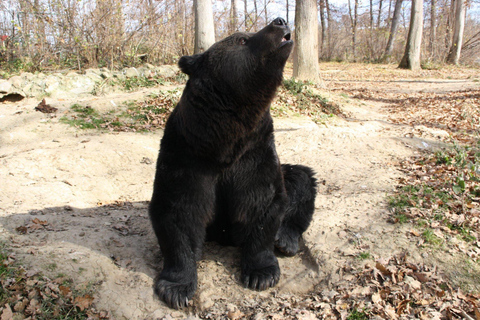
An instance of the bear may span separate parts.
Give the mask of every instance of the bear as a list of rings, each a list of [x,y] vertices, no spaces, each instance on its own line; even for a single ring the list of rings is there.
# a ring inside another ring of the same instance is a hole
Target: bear
[[[274,248],[287,256],[296,255],[299,239],[312,220],[316,190],[316,181],[312,168],[300,165],[280,164],[275,147],[273,122],[270,112],[270,105],[283,79],[283,70],[293,47],[290,30],[283,18],[278,18],[256,33],[236,33],[216,43],[203,53],[180,57],[179,69],[189,77],[178,103],[167,120],[157,159],[152,198],[149,207],[149,217],[163,256],[163,269],[155,278],[153,287],[157,296],[171,308],[178,309],[186,306],[197,290],[197,277],[196,262],[200,259],[204,242],[210,241],[241,247],[241,282],[245,287],[255,290],[264,290],[276,285],[280,277],[280,270]]]

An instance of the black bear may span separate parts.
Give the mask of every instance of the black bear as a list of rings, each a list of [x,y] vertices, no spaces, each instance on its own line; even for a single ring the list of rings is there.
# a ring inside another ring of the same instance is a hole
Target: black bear
[[[167,122],[157,162],[153,194],[149,209],[150,218],[164,258],[163,269],[154,282],[155,293],[171,308],[182,308],[193,296],[197,287],[196,261],[200,258],[204,241],[209,240],[241,247],[241,281],[246,288],[262,290],[275,286],[279,280],[280,271],[273,247],[287,255],[293,255],[298,251],[298,239],[307,228],[313,215],[316,190],[316,181],[310,168],[297,165],[280,165],[274,144],[273,123],[270,113],[270,104],[283,78],[283,70],[293,46],[289,29],[284,19],[278,18],[257,33],[236,33],[214,44],[204,53],[182,57],[179,61],[179,68],[190,77],[180,100]]]

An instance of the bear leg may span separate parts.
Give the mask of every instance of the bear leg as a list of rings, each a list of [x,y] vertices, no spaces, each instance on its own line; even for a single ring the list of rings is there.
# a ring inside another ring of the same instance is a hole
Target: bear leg
[[[200,174],[188,174],[184,171],[162,170],[157,170],[152,200],[149,209],[150,218],[161,249],[164,260],[163,269],[156,278],[154,282],[154,290],[158,297],[170,307],[177,309],[184,307],[193,296],[197,288],[197,279],[196,260],[200,257],[205,237],[206,224],[212,215],[215,195],[214,190],[214,178],[204,176]]]
[[[282,174],[275,150],[271,148],[265,148],[255,150],[243,156],[224,176],[221,189],[224,195],[225,207],[231,221],[230,236],[235,244],[241,246],[241,281],[244,286],[256,290],[264,290],[277,284],[280,277],[280,268],[274,253],[274,245],[275,237],[283,216],[287,201],[287,197],[283,183]]]
[[[299,246],[299,238],[308,227],[311,221],[313,215],[316,192],[316,181],[313,170],[307,167],[299,165],[293,165],[283,164],[282,169],[286,191],[287,191],[288,201],[286,212],[281,225],[276,235],[275,242],[275,247],[286,256],[292,256],[297,253]]]

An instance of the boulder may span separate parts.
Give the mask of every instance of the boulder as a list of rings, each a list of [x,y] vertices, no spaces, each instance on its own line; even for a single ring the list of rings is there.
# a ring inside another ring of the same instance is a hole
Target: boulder
[[[136,77],[140,76],[140,73],[136,68],[132,67],[131,68],[127,68],[125,71],[125,76],[128,78]]]

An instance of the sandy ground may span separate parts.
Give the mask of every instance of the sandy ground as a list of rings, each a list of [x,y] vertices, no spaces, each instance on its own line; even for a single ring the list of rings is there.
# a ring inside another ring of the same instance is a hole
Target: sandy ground
[[[253,309],[262,302],[280,304],[280,297],[300,296],[313,290],[328,290],[330,284],[341,279],[340,267],[348,263],[356,263],[359,253],[368,252],[375,257],[389,257],[395,253],[407,251],[414,260],[429,259],[428,254],[419,251],[414,241],[408,238],[406,227],[389,224],[386,197],[394,188],[401,173],[394,168],[396,163],[423,148],[433,148],[438,145],[434,132],[423,131],[420,135],[410,127],[389,124],[380,104],[346,99],[344,107],[351,119],[333,119],[320,126],[304,118],[275,119],[278,155],[283,163],[300,163],[314,167],[320,182],[313,222],[304,236],[301,253],[291,258],[279,257],[283,277],[278,286],[262,293],[243,289],[239,283],[239,249],[210,244],[206,246],[203,258],[198,264],[199,276],[198,290],[190,307],[180,311],[170,310],[153,296],[152,280],[159,268],[162,258],[148,220],[147,207],[151,194],[156,157],[162,132],[142,133],[105,133],[75,129],[59,122],[60,116],[74,101],[47,99],[48,103],[59,109],[56,118],[33,110],[39,100],[30,100],[0,104],[0,232],[2,240],[7,241],[31,272],[40,271],[50,277],[65,275],[73,279],[77,286],[95,289],[95,304],[97,309],[110,311],[116,319],[163,319],[197,317],[224,318],[236,309]],[[472,82],[421,81],[417,82],[396,82],[394,88],[406,90],[450,90],[476,84]],[[87,98],[80,102],[108,110],[111,101],[131,100],[145,95],[141,93]],[[30,226],[24,235],[16,229],[22,226]]]

